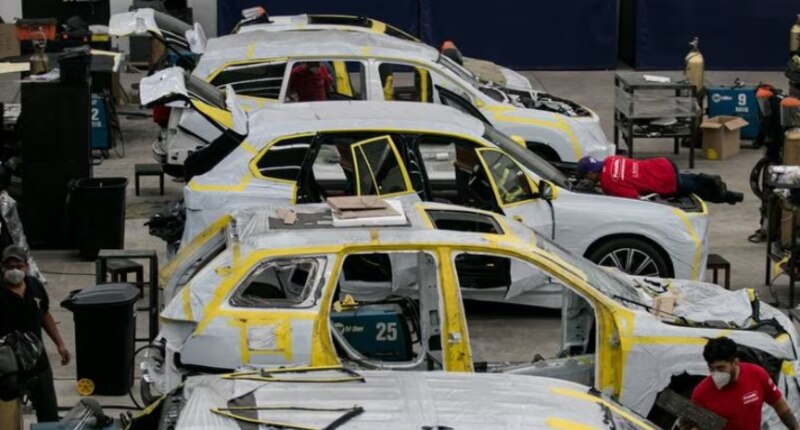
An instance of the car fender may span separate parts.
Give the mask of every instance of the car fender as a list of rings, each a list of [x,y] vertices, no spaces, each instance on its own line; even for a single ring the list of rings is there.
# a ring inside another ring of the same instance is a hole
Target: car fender
[[[703,237],[706,232],[697,232],[693,225],[690,231],[683,219],[676,211],[682,212],[670,206],[650,202],[600,195],[576,193],[564,191],[553,203],[556,227],[556,241],[578,255],[584,255],[591,245],[603,238],[616,235],[631,235],[640,236],[655,243],[667,253],[671,262],[675,277],[691,279],[699,278],[704,272],[701,267],[706,253]]]
[[[591,155],[602,159],[609,155],[613,152],[613,147],[605,137],[600,127],[598,118],[581,119],[571,118],[559,114],[498,104],[484,106],[481,111],[493,125],[505,133],[511,135],[520,135],[527,141],[544,143],[552,147],[557,153],[562,161],[569,162],[576,162],[585,155]]]

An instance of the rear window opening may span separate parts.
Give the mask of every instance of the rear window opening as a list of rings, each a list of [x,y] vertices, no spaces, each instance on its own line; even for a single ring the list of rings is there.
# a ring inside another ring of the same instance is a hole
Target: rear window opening
[[[465,212],[441,210],[425,210],[435,227],[440,230],[446,230],[466,232],[494,234],[500,235],[504,233],[502,229],[494,217],[489,215],[471,212]]]

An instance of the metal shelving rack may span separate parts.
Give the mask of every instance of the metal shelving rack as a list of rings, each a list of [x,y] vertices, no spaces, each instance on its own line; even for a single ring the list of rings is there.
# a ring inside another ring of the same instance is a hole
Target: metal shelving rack
[[[659,73],[658,76],[670,77],[670,82],[655,82],[644,79],[644,73],[636,72],[616,72],[615,78],[614,143],[619,152],[619,138],[622,137],[626,145],[629,157],[634,157],[634,140],[648,138],[674,138],[674,153],[678,155],[682,138],[690,138],[689,168],[694,168],[695,146],[699,129],[701,110],[698,100],[698,93],[695,87],[684,78],[682,74],[674,73]],[[648,124],[653,120],[665,117],[680,119],[689,119],[688,127],[680,127],[669,133],[661,133],[657,137],[637,130],[637,126]]]
[[[795,289],[797,278],[797,236],[798,204],[780,194],[773,192],[768,193],[767,210],[767,220],[772,220],[772,212],[775,206],[776,199],[789,204],[791,208],[791,236],[788,246],[788,251],[780,245],[776,251],[774,246],[776,242],[772,237],[778,236],[777,244],[781,245],[781,229],[783,226],[782,218],[777,226],[773,226],[771,221],[767,223],[766,257],[765,278],[765,285],[769,286],[771,283],[771,268],[772,264],[781,262],[788,256],[787,266],[781,270],[789,277],[789,309],[795,308]],[[800,189],[800,187],[778,184],[771,181],[766,181],[764,185],[774,189]]]

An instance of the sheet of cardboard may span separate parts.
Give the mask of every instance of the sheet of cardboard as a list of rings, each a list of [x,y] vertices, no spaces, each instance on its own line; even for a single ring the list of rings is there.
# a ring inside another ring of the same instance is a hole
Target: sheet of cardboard
[[[653,314],[662,319],[674,319],[673,313],[676,301],[676,297],[672,294],[665,294],[655,298],[653,304]]]
[[[381,209],[389,207],[387,203],[376,196],[346,196],[342,197],[332,197],[326,200],[328,204],[333,209],[337,211],[345,211],[364,210]]]
[[[0,58],[20,56],[20,43],[17,38],[16,24],[4,23],[0,25]]]

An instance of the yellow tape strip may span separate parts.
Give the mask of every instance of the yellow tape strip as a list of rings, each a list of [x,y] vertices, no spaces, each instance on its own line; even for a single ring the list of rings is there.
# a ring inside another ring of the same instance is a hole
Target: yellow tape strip
[[[564,396],[579,400],[593,403],[603,405],[610,409],[615,413],[625,418],[638,426],[642,429],[650,429],[657,430],[656,428],[643,421],[642,419],[623,409],[619,406],[602,398],[591,395],[580,391],[558,387],[554,387],[549,390],[555,394]]]
[[[187,285],[183,288],[182,297],[184,312],[184,316],[187,321],[193,321],[193,313],[191,305],[190,287],[191,286]]]
[[[195,191],[220,192],[242,192],[252,180],[253,176],[248,171],[238,184],[231,185],[209,184],[198,184],[195,179],[192,179],[188,185],[190,190]]]
[[[597,427],[587,425],[570,420],[558,418],[548,418],[546,421],[546,425],[551,428],[558,430],[598,430]]]
[[[551,121],[540,119],[503,114],[516,108],[509,106],[488,106],[484,108],[493,113],[494,120],[501,122],[512,123],[537,126],[555,129],[565,133],[574,151],[576,159],[582,158],[582,150],[576,134],[565,120],[554,114]]]
[[[677,208],[673,208],[673,212],[679,217],[684,224],[691,238],[694,243],[695,253],[692,266],[692,279],[697,279],[701,255],[701,241],[689,219],[685,212]]]

